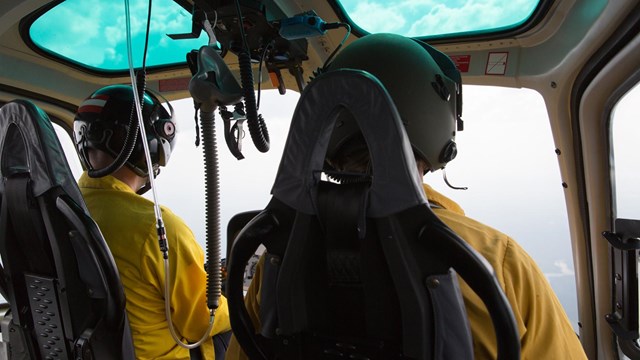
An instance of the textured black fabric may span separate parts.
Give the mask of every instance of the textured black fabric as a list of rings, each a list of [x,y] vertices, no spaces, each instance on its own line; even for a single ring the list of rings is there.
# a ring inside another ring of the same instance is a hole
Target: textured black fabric
[[[3,203],[0,233],[0,251],[5,276],[10,280],[4,285],[12,311],[13,322],[25,337],[33,337],[16,347],[24,346],[31,358],[44,358],[57,347],[65,347],[56,356],[69,355],[77,359],[134,359],[135,355],[126,313],[124,293],[113,258],[97,226],[90,217],[52,125],[46,114],[29,101],[15,101],[4,105],[0,110],[0,195]]]
[[[315,214],[315,186],[319,181],[330,136],[340,109],[345,108],[354,115],[369,146],[373,167],[373,178],[366,215],[370,217],[380,217],[399,212],[415,205],[427,203],[417,171],[412,149],[396,109],[388,94],[377,79],[367,73],[353,70],[331,71],[318,77],[313,85],[308,86],[311,90],[303,92],[299,101],[294,115],[276,179],[272,191],[273,196],[295,209],[306,214]]]
[[[48,117],[45,113],[30,102],[22,100],[16,100],[4,105],[0,110],[0,148],[3,152],[1,161],[0,174],[5,177],[28,168],[32,182],[34,196],[38,196],[55,186],[61,186],[72,199],[86,210],[81,194],[73,177],[65,156],[54,129]],[[20,131],[20,136],[11,133],[16,131]],[[3,186],[0,182],[0,192],[3,192]],[[19,144],[21,139],[24,144]]]

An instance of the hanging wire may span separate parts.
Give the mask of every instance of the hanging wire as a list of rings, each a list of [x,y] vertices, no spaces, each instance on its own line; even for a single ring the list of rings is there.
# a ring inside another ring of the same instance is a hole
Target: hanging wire
[[[217,11],[214,10],[214,19],[213,23],[210,22],[208,18],[207,12],[204,13],[205,19],[203,22],[203,26],[207,34],[209,39],[208,44],[210,46],[217,45],[217,38],[216,38],[214,29],[217,25],[218,15]]]
[[[148,7],[147,21],[146,25],[145,40],[143,52],[142,63],[142,72],[146,71],[146,64],[148,48],[149,39],[150,27],[152,7],[152,0],[149,0]]]
[[[257,92],[256,109],[259,110],[260,106],[261,93],[262,71],[263,65],[266,55],[267,52],[273,44],[273,42],[269,42],[265,47],[265,48],[262,53],[260,60],[258,72],[258,85]]]
[[[338,24],[346,29],[346,33],[344,37],[340,43],[329,56],[326,60],[322,68],[325,69],[330,63],[333,58],[344,44],[351,33],[351,28],[349,24],[343,22]]]
[[[144,152],[147,165],[149,181],[153,196],[153,202],[156,221],[156,226],[161,247],[163,254],[165,277],[164,295],[165,297],[165,312],[170,332],[175,342],[180,346],[184,348],[191,349],[197,348],[209,338],[214,322],[214,310],[210,310],[210,318],[208,328],[200,340],[192,344],[185,344],[177,335],[171,318],[170,293],[170,280],[168,252],[168,244],[157,193],[155,183],[155,177],[151,170],[153,167],[153,163],[151,159],[149,146],[147,141],[146,132],[142,115],[142,110],[141,105],[134,68],[132,51],[131,30],[129,4],[129,0],[124,0],[125,4],[127,50],[129,71],[135,104],[135,108],[137,113]],[[143,58],[143,71],[146,64],[146,54],[149,35],[152,0],[149,0],[149,4],[147,28]]]
[[[142,139],[146,139],[146,131],[142,116],[142,111],[139,93],[137,87],[136,74],[135,76],[134,69],[132,49],[131,30],[129,5],[129,1],[125,0],[126,30],[127,50],[129,70],[135,105],[135,108],[140,126],[140,130]],[[154,181],[154,176],[149,172],[153,168],[149,148],[147,141],[142,141],[143,146],[146,159],[150,182],[153,195],[155,215],[160,225],[162,222],[162,216],[159,205],[157,200],[158,198]]]
[[[249,48],[244,30],[244,22],[240,5],[240,1],[236,0],[235,3],[238,18],[238,22],[240,33],[242,40],[243,44],[243,48],[249,52]]]

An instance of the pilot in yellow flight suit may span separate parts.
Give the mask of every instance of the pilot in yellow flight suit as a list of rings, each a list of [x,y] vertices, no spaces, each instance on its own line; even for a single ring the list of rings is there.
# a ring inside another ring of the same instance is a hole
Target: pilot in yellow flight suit
[[[329,66],[329,70],[342,68],[359,69],[373,74],[385,85],[399,112],[415,154],[419,174],[443,168],[456,154],[454,138],[459,110],[451,101],[442,101],[442,97],[432,85],[434,79],[447,77],[438,64],[449,60],[446,55],[406,37],[389,34],[372,34],[357,40],[340,52]],[[584,351],[560,303],[542,272],[531,258],[514,240],[494,229],[466,217],[461,206],[424,184],[425,194],[435,214],[449,227],[484,257],[493,267],[497,278],[512,308],[518,328],[521,342],[522,359],[587,359]],[[367,149],[356,123],[352,121],[335,128],[327,152],[327,163],[336,170],[366,171],[369,166]],[[483,303],[461,278],[460,285],[472,333],[475,359],[497,359],[496,340],[490,317]],[[256,329],[260,328],[260,294],[262,259],[244,301]],[[235,338],[232,338],[226,360],[247,359]]]
[[[171,336],[166,317],[164,292],[165,276],[163,255],[159,248],[153,203],[137,193],[148,182],[148,173],[139,136],[137,144],[125,165],[111,175],[90,177],[86,171],[79,180],[79,186],[92,216],[99,226],[115,260],[126,295],[126,306],[137,359],[190,359],[189,350],[178,345]],[[210,315],[206,302],[206,274],[204,268],[204,252],[183,220],[166,208],[161,208],[168,243],[171,287],[171,319],[181,340],[192,343],[198,341],[208,329]],[[74,124],[74,138],[82,161],[87,169],[101,169],[111,164],[124,144],[124,137],[133,102],[131,86],[115,85],[103,88],[95,92],[80,105]],[[165,166],[174,143],[175,127],[172,116],[150,92],[144,95],[143,115],[155,174],[158,166]],[[226,299],[221,297],[214,319],[211,337],[229,332],[230,326]],[[200,346],[205,359],[214,359],[213,341],[206,341]]]

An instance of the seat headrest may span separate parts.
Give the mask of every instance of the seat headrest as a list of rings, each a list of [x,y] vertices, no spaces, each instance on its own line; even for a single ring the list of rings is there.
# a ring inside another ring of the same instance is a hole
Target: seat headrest
[[[78,189],[55,131],[47,114],[31,102],[24,100],[15,100],[6,104],[0,108],[0,176],[7,177],[19,172],[29,172],[35,197],[56,186],[61,186],[72,199],[84,208],[84,202]],[[0,193],[4,192],[4,185],[0,181]]]
[[[325,73],[316,78],[303,92],[294,113],[288,137],[272,191],[272,195],[289,206],[307,214],[315,214],[316,185],[320,179],[329,140],[339,113],[346,110],[352,113],[369,147],[373,169],[373,173],[367,217],[381,217],[396,213],[414,206],[427,203],[417,172],[417,168],[411,147],[396,108],[384,87],[375,77],[364,71],[344,69]]]

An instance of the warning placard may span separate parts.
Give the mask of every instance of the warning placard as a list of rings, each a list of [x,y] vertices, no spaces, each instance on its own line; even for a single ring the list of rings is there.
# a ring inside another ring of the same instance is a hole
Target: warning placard
[[[505,75],[507,66],[509,52],[490,52],[488,55],[486,69],[485,73],[488,75]]]
[[[465,73],[469,71],[469,70],[471,55],[451,55],[450,57],[459,71],[462,73]]]

